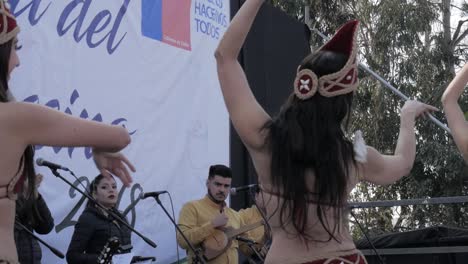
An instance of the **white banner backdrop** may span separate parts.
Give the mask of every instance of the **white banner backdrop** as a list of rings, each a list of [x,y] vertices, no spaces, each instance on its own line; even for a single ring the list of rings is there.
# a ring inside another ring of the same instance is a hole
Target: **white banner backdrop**
[[[132,143],[124,152],[137,168],[133,188],[122,190],[118,208],[122,211],[140,194],[139,185],[145,192],[167,190],[171,193],[176,217],[184,202],[202,197],[206,192],[205,182],[209,165],[217,163],[229,164],[229,123],[216,74],[214,51],[229,22],[229,0],[10,0],[11,8],[17,16],[21,29],[19,44],[23,46],[19,53],[21,64],[13,74],[10,86],[17,99],[45,105],[82,118],[123,125],[132,133]],[[175,231],[169,220],[153,199],[142,200],[127,216],[128,220],[135,223],[135,228],[158,244],[155,250],[137,236],[132,234],[133,252],[137,255],[157,257],[157,263],[170,263],[176,261]],[[44,240],[65,253],[72,235],[74,224],[84,208],[83,198],[61,180],[53,176],[48,170],[41,167],[37,170],[46,176],[40,189],[54,216],[56,227]],[[61,164],[73,170],[86,187],[98,173],[91,161],[88,148],[55,148],[43,147],[36,152],[36,156]],[[67,263],[54,256],[49,250],[43,247],[43,263]],[[161,195],[162,203],[171,211],[169,196]],[[77,185],[74,178],[64,172],[66,178]],[[186,255],[181,249],[181,257]]]

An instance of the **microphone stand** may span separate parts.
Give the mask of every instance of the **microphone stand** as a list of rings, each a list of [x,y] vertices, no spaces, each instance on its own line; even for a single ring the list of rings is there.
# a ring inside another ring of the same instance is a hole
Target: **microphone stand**
[[[62,259],[65,257],[63,253],[57,249],[53,247],[47,243],[37,236],[25,226],[20,223],[18,222],[20,221],[15,221],[15,225],[16,225],[18,229],[20,229],[24,231],[39,242],[43,244],[45,246],[53,253],[58,257]]]
[[[255,244],[259,244],[257,242],[253,241],[243,241],[249,239],[239,239],[239,237],[236,237],[237,240],[243,242],[254,252],[258,259],[261,263],[264,263],[264,258],[255,247]],[[252,260],[251,257],[247,256],[249,258]]]
[[[349,209],[350,214],[355,220],[358,226],[361,231],[372,248],[378,260],[381,264],[385,264],[386,263],[379,253],[378,252],[374,244],[367,234],[363,227],[353,212],[353,209],[356,209],[360,207],[358,206],[350,206]]]
[[[258,187],[257,185],[257,188],[251,189],[250,188],[249,193],[253,202],[260,214],[264,222],[266,236],[264,245],[266,244],[270,244],[272,239],[271,234],[271,227],[265,214],[261,208],[259,206],[256,200],[256,192]]]
[[[93,198],[88,194],[82,191],[78,188],[73,185],[73,184],[58,173],[57,169],[55,169],[49,168],[55,176],[59,178],[69,185],[71,187],[80,193],[99,207],[116,220],[121,224],[125,226],[131,231],[133,232],[141,238],[148,244],[154,248],[158,247],[157,246],[153,241],[143,235],[132,227],[115,213],[113,211],[106,208],[100,204]]]
[[[206,260],[205,259],[200,253],[201,253],[199,249],[195,249],[195,248],[178,226],[175,221],[167,210],[163,205],[160,200],[159,197],[160,194],[156,194],[155,196],[152,196],[160,206],[171,221],[179,233],[180,233],[184,240],[192,251],[194,253],[195,259],[193,260],[195,264],[199,263],[206,264]]]

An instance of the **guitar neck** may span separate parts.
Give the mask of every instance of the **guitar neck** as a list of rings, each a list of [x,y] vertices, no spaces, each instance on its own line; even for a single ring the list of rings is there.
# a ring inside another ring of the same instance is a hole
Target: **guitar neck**
[[[104,247],[99,254],[97,263],[101,264],[102,263],[104,264],[111,263],[113,255],[116,253],[120,245],[120,240],[116,237],[110,237]]]
[[[263,221],[260,221],[255,223],[247,225],[246,225],[238,229],[236,229],[230,230],[226,232],[226,236],[230,239],[239,235],[246,232],[261,226],[263,225]]]

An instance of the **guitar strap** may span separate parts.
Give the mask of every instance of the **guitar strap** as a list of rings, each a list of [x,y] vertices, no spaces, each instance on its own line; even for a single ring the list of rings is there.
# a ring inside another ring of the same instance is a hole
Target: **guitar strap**
[[[220,203],[220,212],[221,214],[224,213],[225,208],[226,206],[226,202],[224,201]]]

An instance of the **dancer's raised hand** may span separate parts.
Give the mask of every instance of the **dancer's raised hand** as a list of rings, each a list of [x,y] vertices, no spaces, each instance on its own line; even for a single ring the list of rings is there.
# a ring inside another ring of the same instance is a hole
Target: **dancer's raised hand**
[[[133,181],[128,169],[135,173],[135,168],[132,164],[123,154],[119,152],[113,153],[100,151],[96,149],[93,149],[93,158],[97,168],[99,169],[100,173],[104,176],[110,177],[111,173],[119,178],[126,187],[130,186]]]

